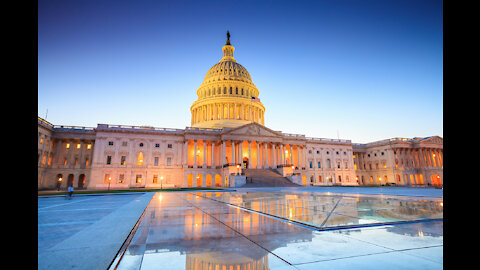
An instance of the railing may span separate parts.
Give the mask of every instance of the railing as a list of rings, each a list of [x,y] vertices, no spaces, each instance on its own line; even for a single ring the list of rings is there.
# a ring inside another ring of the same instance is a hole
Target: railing
[[[104,129],[123,130],[128,129],[132,130],[153,131],[169,132],[174,133],[179,133],[184,131],[183,129],[169,128],[163,128],[148,126],[142,126],[122,125],[101,124],[98,124],[97,129]]]
[[[307,141],[328,142],[346,143],[351,143],[351,140],[339,139],[334,139],[322,138],[306,137],[306,139]]]

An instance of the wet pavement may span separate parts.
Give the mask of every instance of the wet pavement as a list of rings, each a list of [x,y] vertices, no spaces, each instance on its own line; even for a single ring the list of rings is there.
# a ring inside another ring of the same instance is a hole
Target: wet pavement
[[[441,197],[429,197],[384,195],[308,192],[293,190],[218,192],[182,192],[176,193],[156,192],[130,242],[121,251],[111,268],[122,269],[210,269],[214,270],[255,269],[443,269],[443,202]]]

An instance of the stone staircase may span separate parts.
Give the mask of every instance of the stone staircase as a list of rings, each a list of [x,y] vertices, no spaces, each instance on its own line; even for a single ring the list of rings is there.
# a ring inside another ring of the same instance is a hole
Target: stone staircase
[[[247,178],[247,183],[241,187],[295,187],[299,185],[293,183],[288,179],[277,172],[271,169],[244,169],[244,172]]]

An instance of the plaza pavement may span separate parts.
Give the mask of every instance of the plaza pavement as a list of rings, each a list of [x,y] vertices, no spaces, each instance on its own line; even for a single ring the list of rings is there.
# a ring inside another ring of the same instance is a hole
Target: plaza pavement
[[[107,269],[135,225],[156,192],[134,193],[90,195],[74,195],[73,200],[67,200],[61,195],[38,198],[38,269]],[[245,188],[225,189],[225,191],[296,191],[365,194],[442,198],[443,194],[443,189],[425,188],[379,187],[279,187],[277,188]],[[179,191],[183,193],[192,191]]]

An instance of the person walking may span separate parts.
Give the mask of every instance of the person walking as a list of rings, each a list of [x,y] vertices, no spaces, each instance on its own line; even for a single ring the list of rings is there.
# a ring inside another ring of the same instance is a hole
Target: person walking
[[[71,199],[73,194],[74,189],[73,186],[69,186],[68,189],[68,198]]]

